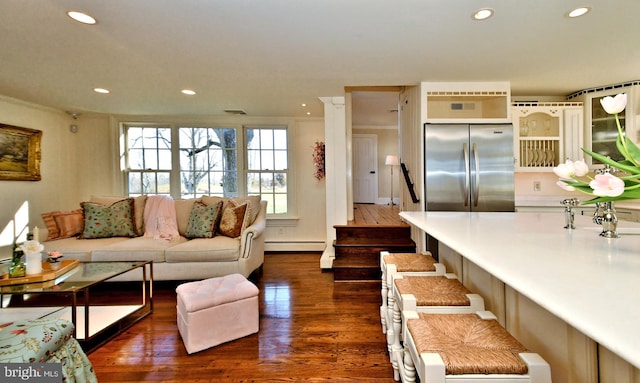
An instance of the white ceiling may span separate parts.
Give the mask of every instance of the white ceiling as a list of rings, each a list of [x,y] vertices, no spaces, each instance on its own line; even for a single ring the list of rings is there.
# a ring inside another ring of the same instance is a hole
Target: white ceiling
[[[322,116],[323,109],[318,97],[344,95],[344,87],[416,85],[423,81],[511,81],[513,95],[565,95],[581,89],[640,79],[640,22],[640,0],[220,0],[1,0],[0,5],[0,94],[79,113],[206,115],[224,114],[224,109],[244,109],[249,115],[266,116]],[[83,10],[98,19],[98,25],[87,26],[71,21],[65,14],[67,10]],[[571,7],[589,4],[593,10],[583,18],[569,19],[564,16]],[[471,19],[472,12],[481,7],[495,8],[495,16],[480,23]],[[95,86],[112,90],[107,96],[92,92]],[[179,92],[186,87],[197,91],[197,96],[185,96]]]

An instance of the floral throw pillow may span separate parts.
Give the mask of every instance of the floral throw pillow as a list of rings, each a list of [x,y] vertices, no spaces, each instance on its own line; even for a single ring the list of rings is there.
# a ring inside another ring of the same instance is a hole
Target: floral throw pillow
[[[190,239],[195,238],[210,238],[214,237],[221,216],[222,206],[222,201],[209,206],[197,200],[193,205],[189,219],[188,225],[185,233],[185,237]]]
[[[83,211],[84,223],[84,227],[81,238],[88,239],[116,237],[137,237],[134,213],[134,198],[127,198],[107,206],[99,203],[85,202],[81,203]]]
[[[229,200],[223,211],[221,221],[218,229],[219,233],[225,236],[233,238],[239,237],[246,226],[245,223],[245,218],[248,207],[248,203],[237,204],[234,200]]]

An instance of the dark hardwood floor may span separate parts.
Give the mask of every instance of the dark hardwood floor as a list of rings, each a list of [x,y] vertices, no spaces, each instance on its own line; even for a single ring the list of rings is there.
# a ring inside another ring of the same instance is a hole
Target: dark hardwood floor
[[[379,313],[380,299],[380,284],[334,283],[332,273],[320,271],[319,264],[320,253],[286,253],[282,254],[266,254],[263,271],[255,282],[260,289],[260,332],[192,355],[186,353],[176,326],[176,308],[175,283],[156,283],[154,290],[154,313],[89,354],[100,383],[117,382],[314,382],[323,381],[346,382],[393,382],[393,376],[386,349],[385,337],[381,330]]]

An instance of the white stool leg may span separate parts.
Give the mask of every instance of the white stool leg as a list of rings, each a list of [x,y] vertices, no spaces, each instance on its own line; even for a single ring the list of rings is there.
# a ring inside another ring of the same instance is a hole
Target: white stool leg
[[[388,309],[387,305],[388,295],[388,288],[385,275],[384,270],[383,270],[381,286],[381,290],[382,304],[380,308],[380,313],[383,333],[387,333],[387,323],[386,318]]]
[[[388,345],[389,352],[391,352],[391,346],[395,337],[394,332],[393,321],[394,309],[395,301],[393,293],[387,293],[387,303],[386,318],[387,328],[386,330]]]
[[[402,318],[398,303],[394,301],[393,310],[393,330],[391,350],[392,360],[392,366],[394,370],[394,378],[398,378],[395,380],[399,380],[400,374],[400,366],[403,362],[403,348],[400,342],[400,336],[402,324]],[[386,338],[389,340],[389,337]]]
[[[416,371],[414,362],[409,351],[405,349],[404,354],[402,372],[402,383],[411,383],[416,382]]]

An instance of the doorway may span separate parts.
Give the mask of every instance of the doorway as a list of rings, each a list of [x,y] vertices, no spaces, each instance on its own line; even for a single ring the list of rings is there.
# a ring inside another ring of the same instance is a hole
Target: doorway
[[[386,155],[399,155],[399,103],[400,87],[363,87],[347,89],[350,110],[351,136],[351,191],[352,197],[351,202],[358,203],[389,204],[390,198],[391,182],[393,182],[393,189],[396,199],[399,195],[399,176],[391,177],[389,168],[385,163]],[[394,173],[399,174],[399,169],[394,169]]]

